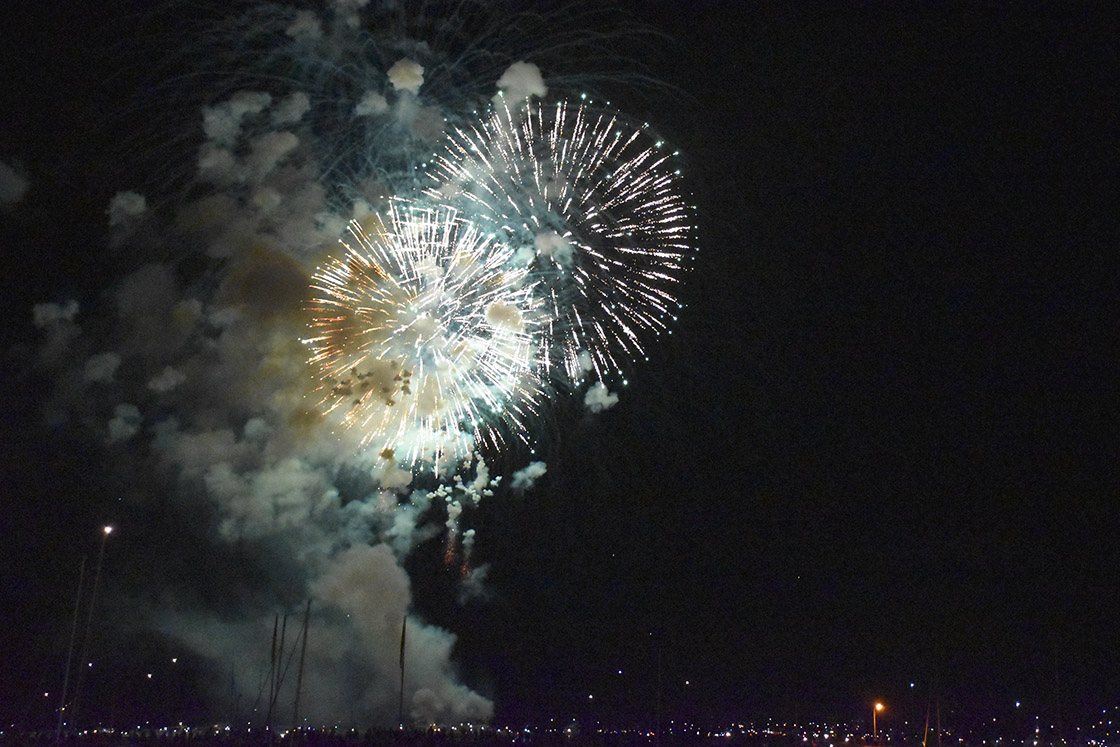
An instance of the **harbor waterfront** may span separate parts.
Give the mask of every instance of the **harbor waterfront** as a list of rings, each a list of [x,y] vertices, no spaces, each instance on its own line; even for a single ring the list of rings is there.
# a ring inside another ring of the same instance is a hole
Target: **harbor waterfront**
[[[0,732],[0,745],[49,744],[100,745],[189,744],[244,745],[330,745],[394,747],[492,746],[511,745],[586,745],[603,747],[695,745],[709,743],[747,745],[755,747],[860,747],[871,740],[871,725],[857,720],[847,724],[766,722],[758,723],[733,723],[718,727],[682,722],[670,722],[661,730],[634,728],[611,729],[574,719],[552,719],[545,725],[508,726],[466,725],[421,729],[365,730],[324,727],[301,730],[234,728],[223,724],[158,726],[149,724],[126,728],[93,728],[77,733],[64,733],[59,740],[53,728],[19,730],[9,727]],[[900,727],[879,729],[877,740],[889,747],[1066,747],[1112,747],[1120,744],[1120,706],[1103,709],[1094,723],[1062,726],[1031,715],[1001,723],[999,717],[973,719],[966,728],[944,728],[939,736],[922,722],[906,722]]]

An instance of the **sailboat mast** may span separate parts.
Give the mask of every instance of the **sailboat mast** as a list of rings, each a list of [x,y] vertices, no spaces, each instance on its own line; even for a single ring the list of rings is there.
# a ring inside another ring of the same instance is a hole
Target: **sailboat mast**
[[[403,708],[405,675],[405,649],[406,639],[407,613],[402,620],[402,629],[400,645],[400,657],[399,661],[400,667],[400,684],[399,695],[398,718],[399,728],[403,731]]]
[[[311,602],[310,597],[306,603],[302,634],[301,655],[297,676],[296,690],[293,713],[293,724],[296,729],[300,728],[299,715],[299,705],[306,652],[309,626],[309,618]]]
[[[68,692],[69,680],[72,663],[73,652],[76,636],[82,588],[84,580],[84,573],[87,557],[83,556],[80,564],[78,588],[75,600],[71,634],[68,649],[66,668],[59,711],[58,722],[56,734],[56,741],[60,741],[64,714]]]

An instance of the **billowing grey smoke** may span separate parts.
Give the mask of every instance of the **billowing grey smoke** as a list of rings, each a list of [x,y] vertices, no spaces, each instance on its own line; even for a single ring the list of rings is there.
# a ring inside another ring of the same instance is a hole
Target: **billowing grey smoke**
[[[311,584],[311,614],[300,704],[300,723],[323,724],[388,723],[398,706],[399,643],[410,600],[409,579],[386,544],[352,546],[324,562],[321,573]],[[408,619],[405,655],[407,721],[416,724],[486,721],[492,714],[492,703],[456,681],[450,658],[454,635],[413,618]],[[257,699],[271,673],[270,649],[275,617],[230,620],[196,611],[162,610],[153,614],[154,623],[165,633],[183,641],[214,662],[237,662],[231,670],[237,690]],[[299,658],[302,617],[297,611],[286,619],[286,675],[273,722],[290,723]]]
[[[138,611],[151,627],[211,662],[215,712],[224,714],[231,687],[246,706],[242,718],[262,720],[261,698],[270,670],[270,640],[277,615],[289,614],[287,643],[296,640],[303,600],[312,600],[301,696],[301,719],[313,724],[388,725],[397,722],[401,625],[408,615],[405,690],[406,719],[417,724],[484,721],[492,715],[492,703],[459,682],[451,658],[454,636],[411,615],[410,583],[401,562],[419,543],[446,531],[441,520],[425,521],[425,511],[446,506],[453,516],[481,498],[490,482],[481,461],[444,465],[472,477],[430,492],[411,489],[413,475],[382,455],[359,448],[356,432],[338,431],[315,410],[316,377],[307,363],[305,301],[316,262],[335,248],[346,221],[371,209],[365,202],[341,206],[327,202],[305,118],[311,104],[300,90],[280,98],[261,91],[242,91],[201,111],[195,190],[156,210],[138,192],[121,191],[106,209],[114,248],[137,259],[136,269],[111,287],[104,313],[84,313],[74,301],[38,304],[33,317],[44,339],[38,363],[56,382],[47,420],[86,428],[103,447],[139,516],[153,509],[191,524],[191,534],[215,545],[190,548],[196,556],[211,554],[216,576],[171,578],[153,568],[153,589],[138,583],[114,604]],[[424,72],[417,63],[402,59],[383,94],[403,111],[411,111]],[[296,677],[287,675],[279,702],[293,702]],[[482,574],[472,575],[466,596],[480,596]],[[289,707],[273,715],[279,725],[292,718]],[[344,492],[338,484],[346,475],[359,475]],[[183,269],[200,258],[207,268],[201,272]],[[214,591],[221,584],[245,593]]]
[[[269,642],[276,613],[290,612],[289,643],[298,627],[298,598],[311,598],[312,610],[301,698],[301,716],[314,724],[388,724],[396,721],[400,629],[411,603],[409,580],[400,562],[417,544],[443,530],[440,524],[419,528],[433,499],[424,491],[407,492],[412,475],[354,447],[350,432],[332,433],[309,411],[309,382],[298,317],[298,265],[277,241],[243,242],[227,242],[245,247],[210,286],[183,284],[170,264],[148,263],[116,285],[112,318],[97,320],[104,334],[83,332],[83,316],[74,303],[36,306],[35,317],[45,336],[40,361],[57,379],[52,420],[82,420],[126,473],[132,501],[159,503],[185,520],[209,520],[212,542],[249,549],[238,559],[245,567],[224,567],[223,573],[253,578],[253,597],[211,611],[197,604],[210,579],[173,579],[156,604],[131,600],[156,629],[212,662],[216,703],[227,697],[229,673],[246,704],[258,702],[269,670]],[[492,715],[492,703],[458,682],[450,659],[454,636],[411,616],[406,654],[406,716],[414,723],[481,721]],[[224,241],[256,216],[254,209],[241,207],[227,220],[202,230],[184,216],[197,215],[198,204],[187,204],[175,218],[175,229]],[[346,471],[366,475],[364,494],[342,496],[335,482]],[[291,300],[257,292],[261,287],[293,291]],[[292,702],[296,676],[287,677],[282,702]],[[467,489],[449,489],[445,497],[470,500]],[[290,717],[290,707],[274,716],[278,724]],[[283,564],[263,570],[270,558],[283,558]]]

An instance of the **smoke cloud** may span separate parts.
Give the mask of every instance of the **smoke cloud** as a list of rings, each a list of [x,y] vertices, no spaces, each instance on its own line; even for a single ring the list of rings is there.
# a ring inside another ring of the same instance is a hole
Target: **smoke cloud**
[[[597,413],[614,406],[619,400],[618,395],[609,391],[605,385],[601,382],[595,382],[587,391],[584,398],[584,403],[587,409],[593,413]]]
[[[547,94],[548,89],[543,80],[539,67],[531,63],[521,61],[513,64],[502,74],[497,83],[498,88],[503,96],[512,100],[526,99],[532,96],[543,97]]]
[[[544,462],[538,461],[533,461],[529,465],[513,474],[511,486],[514,490],[527,490],[533,487],[538,479],[546,473],[546,466]]]

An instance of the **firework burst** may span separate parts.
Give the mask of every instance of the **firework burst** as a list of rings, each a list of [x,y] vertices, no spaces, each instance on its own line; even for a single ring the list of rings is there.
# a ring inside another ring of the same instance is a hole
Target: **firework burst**
[[[681,194],[679,172],[673,163],[673,156],[645,125],[635,127],[616,112],[562,102],[514,108],[501,104],[477,124],[452,130],[429,167],[428,197],[447,200],[516,248],[512,262],[530,273],[539,305],[546,310],[538,339],[542,375],[555,384],[574,386],[592,372],[601,381],[622,372],[629,361],[645,357],[648,338],[667,331],[679,307],[675,292],[692,254],[693,213]]]
[[[436,462],[468,456],[475,444],[501,444],[510,434],[527,443],[526,417],[536,410],[540,389],[535,368],[535,303],[527,269],[511,269],[512,250],[462,219],[454,208],[423,207],[393,203],[386,218],[351,223],[345,254],[331,259],[316,271],[311,286],[317,294],[309,304],[311,314],[310,359],[319,372],[321,408],[346,426],[360,429],[362,443],[401,463]]]

